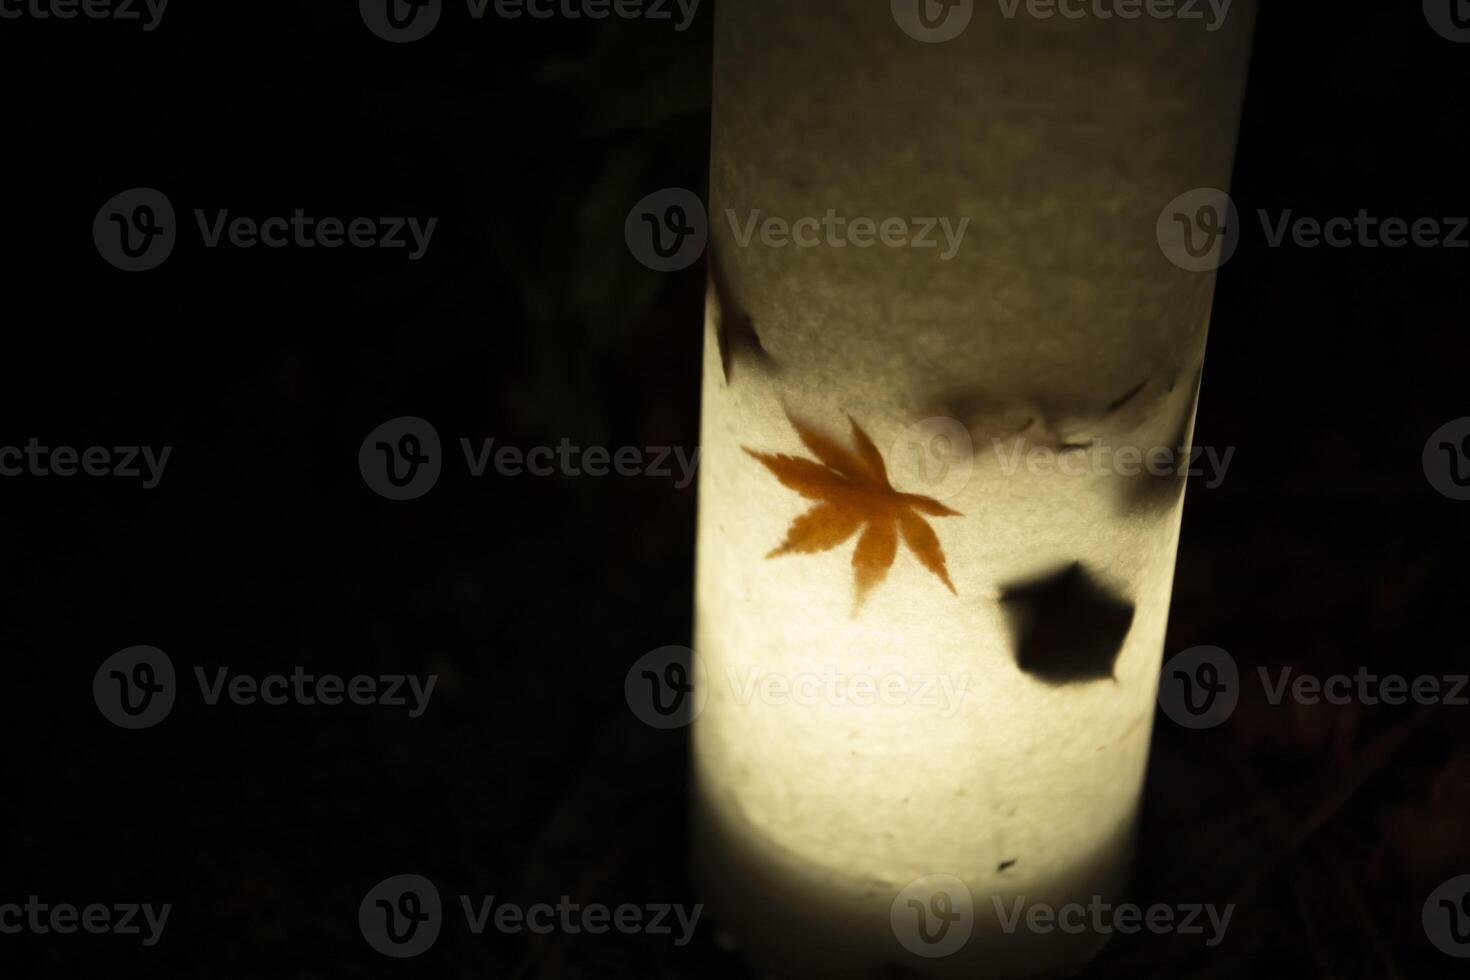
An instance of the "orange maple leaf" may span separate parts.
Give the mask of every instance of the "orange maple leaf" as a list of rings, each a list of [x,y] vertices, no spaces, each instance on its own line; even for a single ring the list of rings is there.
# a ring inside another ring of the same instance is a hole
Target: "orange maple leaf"
[[[854,611],[860,606],[871,589],[881,582],[895,559],[900,536],[922,564],[955,593],[938,537],[923,516],[962,516],[930,497],[898,492],[890,485],[883,456],[857,422],[849,416],[856,453],[787,414],[804,445],[816,456],[816,460],[782,454],[764,453],[745,447],[746,451],[769,469],[782,484],[817,503],[793,521],[782,544],[766,555],[770,558],[793,553],[816,553],[833,549],[863,529],[853,554],[857,593]]]

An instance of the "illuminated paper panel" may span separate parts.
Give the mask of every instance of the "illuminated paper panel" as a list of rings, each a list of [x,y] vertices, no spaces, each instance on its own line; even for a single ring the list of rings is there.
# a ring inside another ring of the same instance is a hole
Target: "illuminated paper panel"
[[[1038,20],[978,4],[968,28],[946,43],[923,43],[906,34],[887,5],[744,0],[717,9],[710,224],[715,273],[706,315],[695,652],[708,699],[695,725],[697,871],[714,915],[757,960],[799,976],[875,976],[892,963],[928,976],[1033,976],[1077,966],[1098,948],[1098,937],[1001,931],[991,897],[1058,904],[1117,895],[1124,881],[1146,761],[1182,506],[1182,480],[1097,467],[1099,448],[1188,444],[1215,276],[1169,262],[1155,233],[1164,205],[1195,187],[1228,188],[1251,13],[1239,3],[1219,30],[1177,20]],[[946,956],[912,955],[897,938],[890,913],[906,885],[936,873],[961,880],[974,899],[973,935]],[[931,218],[935,247],[833,245],[826,226],[802,225],[804,245],[760,230],[762,220],[904,218],[911,240]],[[848,693],[793,699],[779,689],[814,678],[849,678]],[[889,697],[854,697],[861,677],[888,686]]]

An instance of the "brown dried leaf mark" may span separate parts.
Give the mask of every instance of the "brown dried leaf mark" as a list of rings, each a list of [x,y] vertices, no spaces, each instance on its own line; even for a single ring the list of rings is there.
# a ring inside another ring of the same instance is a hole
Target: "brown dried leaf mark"
[[[921,563],[955,593],[938,537],[923,516],[962,516],[930,497],[898,492],[890,485],[883,456],[863,429],[849,416],[856,453],[788,414],[788,418],[815,460],[783,454],[764,453],[745,447],[747,452],[768,468],[782,484],[816,503],[809,510],[794,519],[782,544],[768,554],[768,558],[795,553],[816,553],[834,549],[862,529],[853,556],[857,592],[854,611],[859,608],[869,592],[882,581],[894,561],[900,537]]]

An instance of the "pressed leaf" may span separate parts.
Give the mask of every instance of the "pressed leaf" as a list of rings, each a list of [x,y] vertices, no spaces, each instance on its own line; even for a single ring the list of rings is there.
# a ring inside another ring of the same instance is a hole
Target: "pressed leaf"
[[[850,480],[861,481],[871,473],[855,455],[838,444],[835,440],[791,417],[790,421],[804,444],[823,464]]]
[[[889,520],[870,523],[860,538],[854,551],[852,562],[856,573],[857,591],[857,604],[860,605],[870,590],[882,581],[895,559],[898,541],[893,522]]]
[[[776,549],[767,557],[790,553],[814,553],[829,550],[839,545],[852,536],[863,524],[861,515],[833,504],[823,504],[815,507],[795,519],[788,530],[786,540]]]
[[[917,511],[934,516],[963,516],[958,512],[953,510],[940,503],[932,498],[904,493],[902,497],[907,505]]]
[[[891,489],[887,475],[886,466],[881,453],[869,437],[859,426],[856,421],[849,415],[854,441],[869,473],[887,489]]]
[[[792,521],[784,542],[767,555],[771,558],[787,554],[824,552],[837,547],[862,528],[852,559],[856,584],[855,613],[871,590],[882,582],[896,557],[899,535],[923,565],[952,592],[956,591],[948,573],[946,560],[937,535],[921,515],[961,516],[933,498],[895,491],[890,484],[882,454],[857,421],[849,416],[856,452],[850,451],[825,434],[787,415],[804,445],[817,457],[817,461],[789,455],[760,452],[746,447],[746,451],[770,470],[783,485],[818,503]]]
[[[903,511],[899,513],[898,522],[904,542],[924,566],[943,581],[953,594],[956,591],[948,575],[946,560],[936,533],[922,518],[910,511]]]
[[[816,463],[802,458],[781,454],[771,454],[761,453],[747,448],[747,452],[759,460],[786,486],[809,498],[816,499],[826,499],[842,490],[841,477]]]

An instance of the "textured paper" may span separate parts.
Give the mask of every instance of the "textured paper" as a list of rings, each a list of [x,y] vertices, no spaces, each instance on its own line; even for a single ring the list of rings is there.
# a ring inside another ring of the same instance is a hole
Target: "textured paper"
[[[694,729],[698,870],[713,912],[757,958],[796,974],[868,976],[895,962],[926,975],[1026,976],[1077,964],[1096,948],[1096,936],[1000,934],[990,896],[1055,903],[1116,894],[1123,880],[1145,768],[1182,502],[1177,478],[1003,470],[1001,453],[1082,445],[1154,447],[1188,444],[1215,276],[1176,267],[1162,253],[1154,229],[1165,203],[1196,187],[1228,188],[1251,11],[1238,3],[1221,31],[1178,20],[1039,20],[979,4],[966,31],[944,44],[919,43],[899,29],[888,5],[744,0],[718,8],[710,225],[716,272],[706,315],[695,654],[709,697]],[[816,433],[859,460],[869,437],[894,494],[922,495],[957,515],[923,514],[942,551],[944,575],[901,534],[881,580],[852,563],[855,550],[887,552],[857,532],[829,550],[776,554],[799,518],[824,501],[781,477],[777,456],[821,464]],[[742,225],[754,210],[790,221],[809,216],[970,219],[952,259],[938,249],[740,244],[727,211]],[[941,958],[914,957],[896,940],[889,913],[900,889],[934,873],[961,879],[974,898],[974,933],[962,949]],[[824,675],[948,679],[968,685],[955,711],[924,703],[855,705],[849,697],[794,704],[741,687],[751,677]],[[1109,600],[1132,608],[1115,660],[1094,671],[1027,672],[1018,665],[1019,632],[1039,608],[1105,636],[1117,621]],[[1034,596],[1024,588],[1075,567],[1103,600],[1090,604],[1071,582]],[[939,465],[958,432],[974,451]]]

